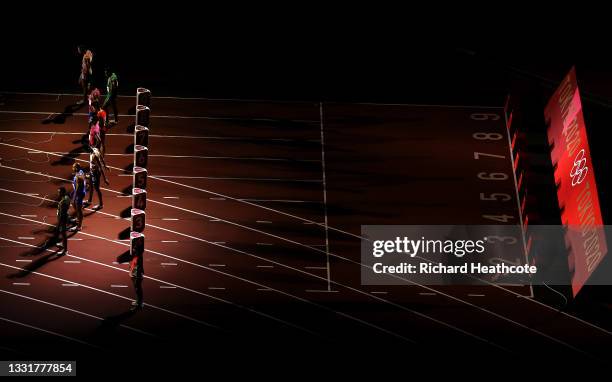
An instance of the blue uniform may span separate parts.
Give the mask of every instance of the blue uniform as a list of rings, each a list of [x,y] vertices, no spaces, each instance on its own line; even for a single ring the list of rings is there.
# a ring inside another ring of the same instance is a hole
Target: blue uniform
[[[76,204],[80,206],[83,202],[83,200],[86,194],[86,188],[85,175],[83,170],[79,170],[75,175],[72,182],[73,186],[73,199]]]

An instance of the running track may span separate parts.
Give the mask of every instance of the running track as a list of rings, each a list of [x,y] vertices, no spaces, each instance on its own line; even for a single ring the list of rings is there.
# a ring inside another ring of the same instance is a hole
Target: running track
[[[55,215],[54,195],[58,186],[68,184],[72,162],[88,160],[80,142],[87,125],[84,111],[70,107],[78,98],[72,95],[44,94],[4,94],[0,99],[0,244],[3,250],[0,259],[0,331],[3,341],[0,351],[33,357],[59,345],[68,354],[90,354],[121,349],[136,340],[162,350],[166,344],[233,339],[255,343],[259,340],[341,346],[362,341],[392,343],[413,352],[424,349],[453,353],[472,346],[478,351],[505,356],[542,351],[599,358],[609,354],[612,332],[533,300],[528,289],[492,286],[443,288],[414,285],[367,287],[359,283],[359,237],[361,224],[478,224],[477,217],[487,207],[469,204],[470,196],[480,186],[467,182],[461,172],[474,170],[462,160],[461,147],[475,143],[454,134],[479,130],[468,117],[473,113],[500,114],[499,109],[474,106],[289,103],[272,101],[153,98],[150,145],[144,293],[146,309],[133,315],[126,311],[134,295],[125,264],[115,261],[128,247],[119,235],[130,223],[120,215],[131,203],[124,193],[131,183],[130,170],[134,97],[120,97],[121,122],[108,135],[106,162],[111,167],[110,186],[104,187],[105,208],[99,211],[87,210],[83,231],[70,238],[68,256],[57,258],[54,247],[43,248]],[[508,150],[505,142],[494,150]]]

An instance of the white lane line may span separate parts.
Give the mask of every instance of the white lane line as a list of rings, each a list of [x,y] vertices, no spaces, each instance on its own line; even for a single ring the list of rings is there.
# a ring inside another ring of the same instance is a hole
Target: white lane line
[[[267,243],[260,242],[256,243],[256,245],[261,246],[273,246],[273,244],[271,243]]]
[[[178,243],[178,241],[174,240],[163,240],[160,242],[165,243]]]
[[[97,349],[101,349],[100,347],[75,338],[71,337],[55,332],[38,327],[20,322],[11,320],[0,316],[0,320],[21,326],[36,330],[45,333],[53,335],[62,338],[88,346]]]
[[[249,181],[259,181],[282,182],[294,182],[317,183],[321,183],[323,180],[315,179],[306,179],[272,178],[262,178],[240,177],[222,177],[200,176],[189,176],[167,175],[150,175],[149,178],[156,178],[161,180],[172,179],[193,179],[216,180],[226,180]],[[132,174],[119,174],[116,176],[125,177],[132,177]],[[125,171],[122,168],[121,171]],[[239,199],[234,199],[237,201]]]
[[[219,197],[212,197],[208,199],[213,200],[223,201],[227,199],[220,197]]]
[[[73,264],[79,264],[82,262],[78,260],[64,260],[64,263]]]
[[[162,285],[161,284],[159,288],[162,289],[176,289],[176,287],[174,286]]]
[[[68,283],[61,283],[62,287],[78,287],[79,285],[80,284]]]
[[[32,262],[32,260],[21,259],[17,259],[16,262]]]
[[[272,268],[275,266],[269,265],[258,265],[255,267],[260,268]]]
[[[352,102],[351,105],[381,106],[397,106],[401,107],[405,106],[410,107],[426,107],[449,108],[463,108],[486,109],[503,110],[503,107],[498,106],[476,105],[459,105],[437,104],[421,104],[399,103],[387,103],[365,102]],[[331,101],[328,103],[337,104],[341,104],[345,102],[335,102]]]
[[[242,201],[242,203],[258,208],[276,213],[282,215],[290,217],[303,222],[317,225],[326,229],[330,229],[359,239],[363,239],[363,237],[359,235],[333,227],[330,227],[323,222],[317,222],[289,213],[259,204],[245,201]],[[155,179],[163,182],[168,183],[185,188],[208,194],[226,198],[234,201],[238,201],[238,199],[233,197],[206,189],[197,187],[156,176],[150,176],[151,179]],[[174,208],[183,209],[177,206],[170,206]],[[200,214],[194,211],[188,211],[193,213]],[[122,171],[124,169],[114,168],[118,170]],[[317,182],[322,182],[322,180],[314,180]],[[24,170],[18,169],[16,171],[22,171]],[[83,162],[87,162],[84,159]],[[238,179],[244,179],[243,177]],[[15,146],[21,148],[23,147]]]
[[[25,237],[21,236],[17,238],[20,240],[33,240],[36,238],[34,237]]]
[[[220,222],[221,220],[216,218],[215,219],[211,219],[208,221],[213,222]]]
[[[419,295],[426,296],[433,296],[437,295],[437,293],[425,292],[420,292]]]
[[[179,197],[177,196],[165,196],[162,198],[167,199],[179,199]]]
[[[322,175],[323,193],[324,217],[325,236],[325,240],[326,248],[325,246],[327,272],[328,290],[331,290],[331,280],[330,257],[329,244],[328,221],[327,196],[326,181],[325,153],[324,132],[323,103],[321,101],[319,104],[320,133],[321,153]]]
[[[227,265],[223,264],[209,264],[210,267],[224,267]]]
[[[145,305],[157,310],[206,326],[217,329],[220,329],[217,326],[177,312],[155,305],[146,302]],[[133,301],[132,299],[121,295],[87,285],[78,283],[73,283],[84,288],[128,301]],[[30,273],[55,280],[67,283],[71,283],[71,281],[47,274],[35,271],[31,271]],[[114,267],[93,261],[87,259],[87,261],[121,271],[123,271],[122,269]],[[0,266],[3,266],[21,271],[23,268],[17,267],[2,263],[0,263]],[[8,241],[13,241],[11,240],[0,236],[0,239]],[[154,278],[153,281],[163,282]],[[53,251],[47,249],[48,253]],[[152,278],[144,276],[147,278],[152,279]],[[75,256],[69,255],[67,255],[73,257]]]
[[[273,222],[269,221],[261,220],[257,220],[256,223],[265,224],[270,224]]]
[[[149,118],[172,119],[191,119],[214,120],[241,121],[250,121],[273,122],[286,122],[313,123],[319,122],[312,120],[289,120],[265,118],[234,117],[223,117],[201,116],[190,116],[168,115],[163,115],[151,114]],[[5,114],[19,114],[42,115],[50,116],[53,115],[62,115],[63,113],[54,112],[30,111],[6,110],[2,110],[0,113]],[[88,113],[70,113],[71,116],[88,116]],[[133,114],[119,114],[119,116],[124,118],[135,117]]]
[[[262,143],[269,142],[284,142],[288,143],[301,142],[309,142],[316,143],[320,140],[314,139],[303,139],[281,138],[262,138],[249,136],[245,137],[237,136],[205,136],[197,135],[193,136],[187,135],[174,135],[150,134],[149,138],[163,138],[186,139],[217,140],[215,141],[237,141],[258,142]],[[0,133],[11,134],[38,134],[61,135],[83,135],[83,133],[77,132],[49,131],[14,130],[0,130]],[[106,136],[133,137],[133,134],[125,133],[107,133]],[[29,148],[28,150],[37,153],[45,153],[45,151]],[[127,156],[125,154],[114,154],[117,155]],[[78,152],[75,154],[81,154],[84,152]],[[53,152],[57,154],[62,152]],[[0,111],[0,113],[4,113],[4,111]]]
[[[485,297],[485,294],[468,294],[469,297]]]
[[[263,99],[235,98],[220,98],[198,97],[165,96],[156,96],[151,98],[156,100],[158,99],[167,100],[165,99],[174,100],[206,101],[219,102],[234,102],[255,103],[259,104],[266,103],[289,104],[295,105],[302,104],[311,105],[312,101],[296,100],[285,100]],[[73,93],[60,93],[38,92],[24,92],[4,91],[0,91],[0,94],[15,95],[35,95],[52,96],[56,97],[57,102],[61,96],[81,97],[82,99],[83,94]],[[132,94],[128,95],[120,94],[116,97],[134,99],[137,98]]]
[[[311,266],[306,266],[303,268],[307,269],[322,270],[327,270],[327,267]]]
[[[116,195],[117,198],[132,198],[132,195]]]
[[[111,284],[110,287],[113,288],[125,288],[129,287],[127,285],[123,285]]]
[[[193,159],[216,160],[225,160],[248,161],[265,161],[288,162],[319,162],[319,159],[302,159],[284,158],[262,157],[239,157],[217,156],[182,155],[151,154],[147,157],[171,158],[178,159]],[[132,157],[134,154],[116,153],[105,153],[105,156],[117,156]],[[75,153],[63,152],[53,152],[57,154],[69,155]],[[81,155],[90,155],[86,151],[78,154]]]
[[[211,242],[214,244],[218,245],[222,245],[226,244],[226,242],[220,241],[216,242]]]
[[[258,291],[273,291],[273,289],[267,288],[257,288]]]
[[[150,134],[149,137],[158,138],[166,138],[189,139],[217,140],[220,141],[236,141],[259,142],[277,142],[294,143],[309,142],[316,143],[320,141],[317,139],[306,139],[284,138],[265,138],[250,136],[202,136],[170,135]],[[118,134],[121,135],[126,135],[130,136],[132,134]],[[111,134],[106,135],[113,135],[113,133],[109,133]]]
[[[306,290],[306,292],[313,293],[336,293],[340,291],[336,290]]]
[[[319,201],[305,200],[301,200],[279,199],[256,199],[242,198],[236,200],[240,201],[257,202],[268,202],[289,203],[308,203],[317,204],[321,204],[323,203]]]
[[[28,217],[35,218],[38,216],[36,215],[31,215],[21,214],[23,215],[19,215],[23,217]]]
[[[209,290],[224,290],[227,288],[221,287],[208,287]]]
[[[11,284],[18,286],[30,286],[30,283],[22,282],[14,282]]]
[[[161,266],[177,266],[177,263],[168,263],[164,262],[166,263],[161,263]]]
[[[99,321],[104,321],[104,318],[93,315],[79,310],[60,305],[47,301],[23,295],[0,289],[0,292],[23,298],[28,300],[33,301],[50,306],[64,310],[81,315],[87,317],[95,319]],[[154,335],[144,331],[122,324],[120,324],[121,327],[149,336],[155,337]],[[78,284],[71,284],[65,283],[61,286],[78,286]]]
[[[305,332],[315,335],[317,334],[305,328],[262,312],[244,306],[216,296],[210,295],[200,291],[164,281],[150,276],[145,275],[144,278],[160,283],[164,283],[167,285],[172,285],[183,290],[196,294],[243,309],[247,310],[253,313]],[[149,304],[144,304],[151,307],[198,323],[216,329],[220,329],[218,326],[157,306]],[[123,272],[128,272],[125,270],[95,261],[70,255],[68,256]],[[102,290],[99,290],[81,283],[81,286],[132,301],[131,299]],[[252,281],[216,270],[215,271],[228,276],[233,277],[252,284],[261,285]],[[120,244],[119,242],[99,236],[86,233],[82,234],[103,240]],[[400,336],[384,329],[385,328],[375,327],[380,330],[414,343],[414,341]],[[33,271],[32,274],[37,274],[56,279],[62,281],[66,281],[53,276]],[[145,251],[164,257],[171,258],[171,256],[149,250]],[[207,268],[198,264],[185,261],[186,263],[203,268]],[[299,299],[299,297],[291,295],[286,292],[278,291],[280,293]],[[0,239],[15,243],[15,241],[0,236]],[[1,265],[21,270],[23,269],[0,263]],[[322,308],[324,307],[303,299],[300,301],[308,302]],[[374,325],[363,321],[359,321],[366,325],[370,326]],[[51,224],[39,222],[39,223],[51,226]],[[338,314],[348,316],[345,314],[338,312]],[[0,212],[0,214],[9,215],[4,213]],[[122,244],[126,246],[129,244]]]
[[[263,157],[240,157],[218,156],[209,156],[187,155],[174,155],[154,154],[150,154],[147,156],[152,157],[175,158],[204,159],[209,160],[225,160],[248,161],[264,161],[287,162],[319,162],[319,159],[303,159],[285,158]],[[131,156],[134,154],[104,154],[107,155],[114,155]]]
[[[150,97],[155,100],[181,100],[198,101],[221,102],[253,103],[258,104],[273,103],[277,104],[302,105],[309,106],[313,105],[313,101],[299,100],[286,100],[264,99],[236,98],[221,98],[199,97],[164,96]],[[57,102],[61,96],[79,97],[82,98],[83,94],[73,93],[60,93],[38,92],[26,92],[4,91],[0,91],[0,94],[15,95],[39,95],[56,97]],[[116,97],[122,98],[135,99],[136,97],[132,94],[120,94]]]
[[[177,221],[180,219],[176,218],[162,218],[163,221]]]
[[[32,196],[39,196],[39,194],[37,193],[25,193],[25,195]]]
[[[173,135],[151,134],[150,133],[149,138],[163,138],[186,139],[196,139],[222,141],[242,141],[263,143],[268,142],[283,142],[290,143],[311,142],[316,143],[320,141],[313,139],[303,139],[281,138],[268,138],[225,136],[202,136],[198,135],[194,136],[182,135]],[[0,133],[17,134],[40,134],[63,135],[83,135],[83,133],[75,132],[46,131],[14,130],[0,130]],[[107,136],[133,137],[133,134],[119,133],[108,133]],[[34,151],[37,153],[46,153],[42,150],[29,150]],[[1,110],[0,113],[4,113]]]
[[[277,142],[294,143],[309,142],[316,143],[320,141],[317,139],[304,139],[282,138],[262,138],[249,136],[245,137],[237,136],[205,136],[197,135],[193,136],[189,135],[175,135],[153,134],[149,134],[149,138],[180,139],[194,139],[218,141],[240,141],[264,143],[269,142]],[[0,130],[0,133],[9,134],[38,134],[83,136],[83,133],[77,132],[51,131],[12,130],[11,130]],[[125,133],[106,133],[107,136],[129,137],[133,137],[133,134]],[[44,153],[46,151],[29,148],[27,151],[38,154]],[[124,154],[110,154],[117,156],[128,156]],[[165,157],[177,157],[181,158],[182,156],[174,156],[162,155]],[[76,154],[83,154],[83,152],[77,152]],[[189,158],[195,156],[183,156]],[[63,153],[58,151],[52,153]],[[5,111],[0,111],[0,113],[5,113]]]
[[[373,291],[370,293],[375,294],[386,294],[389,292],[383,291]]]
[[[68,238],[69,241],[81,241],[84,239],[80,238]]]

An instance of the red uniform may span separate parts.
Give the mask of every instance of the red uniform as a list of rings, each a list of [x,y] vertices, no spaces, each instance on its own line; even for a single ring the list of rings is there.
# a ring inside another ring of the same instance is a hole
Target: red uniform
[[[107,126],[106,120],[107,116],[107,113],[102,109],[100,109],[100,110],[97,114],[99,121],[100,125],[100,129],[101,133],[106,133],[108,129]]]

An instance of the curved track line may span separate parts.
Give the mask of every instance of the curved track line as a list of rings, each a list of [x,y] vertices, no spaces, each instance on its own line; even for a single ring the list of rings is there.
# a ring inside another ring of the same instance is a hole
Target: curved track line
[[[64,279],[36,271],[28,271],[29,273],[57,280],[65,283],[69,283],[77,285],[82,287],[129,301],[133,301],[132,299],[110,292],[87,285],[71,281],[71,280]],[[148,306],[154,309],[162,311],[169,314],[177,316],[202,325],[216,329],[221,330],[221,329],[213,325],[203,321],[163,308],[151,304],[145,303],[144,305]],[[17,270],[23,271],[26,269],[2,263],[0,265],[11,268]],[[32,247],[37,247],[30,244],[23,243],[24,245]],[[4,238],[0,238],[1,239],[13,242],[15,241],[8,239]],[[50,252],[54,251],[48,250]]]
[[[105,321],[105,319],[79,310],[74,309],[64,306],[50,302],[12,292],[6,290],[0,289],[0,292],[7,294],[20,297],[26,299],[44,304],[58,308],[78,314],[87,317],[95,319],[101,321]],[[158,337],[155,335],[148,332],[123,324],[118,325],[124,328],[144,335],[154,337]]]
[[[78,339],[48,330],[31,325],[24,323],[12,320],[0,316],[0,320],[14,324],[32,329],[63,338],[71,341],[79,343],[83,345],[98,349],[104,349],[100,347]]]
[[[203,296],[238,308],[244,309],[250,312],[264,317],[294,328],[308,333],[312,335],[318,336],[318,334],[297,325],[287,322],[283,320],[241,305],[236,303],[189,288],[176,284],[155,278],[150,276],[144,275],[144,278],[163,284],[173,286],[179,289]],[[66,256],[98,265],[123,272],[129,272],[128,270],[116,267],[89,259],[69,254]],[[130,244],[120,242],[87,233],[81,231],[80,234],[89,236],[108,241],[124,246],[130,246]],[[3,215],[20,219],[27,219],[13,215],[0,212],[0,215]],[[54,226],[51,224],[28,219],[27,220],[43,225]],[[27,244],[6,238],[0,236],[0,239],[16,243]],[[219,327],[209,324],[211,326],[220,329]]]

